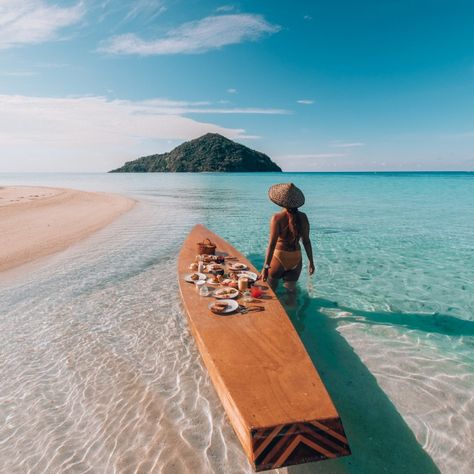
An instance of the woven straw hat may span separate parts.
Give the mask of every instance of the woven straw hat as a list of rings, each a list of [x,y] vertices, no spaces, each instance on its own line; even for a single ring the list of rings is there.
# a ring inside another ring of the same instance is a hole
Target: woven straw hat
[[[305,198],[303,192],[292,183],[283,183],[279,184],[275,184],[269,188],[268,195],[271,201],[280,206],[288,209],[301,207],[305,202]]]

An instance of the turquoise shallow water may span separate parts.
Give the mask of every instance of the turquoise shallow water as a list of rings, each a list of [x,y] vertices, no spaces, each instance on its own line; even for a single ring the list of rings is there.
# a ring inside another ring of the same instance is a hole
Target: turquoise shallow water
[[[288,469],[291,473],[452,472],[473,472],[471,448],[474,442],[474,291],[474,174],[281,174],[13,175],[0,175],[0,184],[36,184],[115,192],[134,196],[139,202],[135,209],[98,233],[66,251],[3,277],[0,281],[0,466],[1,472],[251,472],[220,407],[186,327],[176,290],[175,264],[180,245],[191,226],[200,221],[226,238],[260,267],[265,253],[269,218],[277,209],[265,196],[270,183],[291,180],[304,190],[308,203],[303,207],[311,220],[317,272],[311,281],[303,271],[297,308],[289,308],[290,316],[340,411],[353,451],[353,457]]]

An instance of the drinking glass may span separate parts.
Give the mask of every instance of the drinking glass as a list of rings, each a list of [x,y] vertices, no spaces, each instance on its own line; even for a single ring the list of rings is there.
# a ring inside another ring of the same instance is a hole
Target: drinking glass
[[[253,301],[253,299],[251,295],[250,291],[246,290],[243,294],[242,302],[243,301],[245,303],[249,303]]]

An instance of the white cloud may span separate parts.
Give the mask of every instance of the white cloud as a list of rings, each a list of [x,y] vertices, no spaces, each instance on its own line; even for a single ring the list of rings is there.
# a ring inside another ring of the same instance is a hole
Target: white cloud
[[[229,88],[228,90],[227,88],[227,92],[230,94],[236,94],[238,92],[237,89],[233,88]]]
[[[104,0],[99,2],[91,0],[86,0],[89,2],[88,7],[90,15],[89,16],[99,23],[103,23],[106,19],[111,18],[114,30],[138,19],[142,27],[151,23],[161,14],[167,10],[163,0]]]
[[[182,114],[245,114],[268,115],[287,115],[292,113],[287,110],[283,109],[267,108],[256,108],[248,107],[240,108],[236,107],[232,108],[196,108],[188,107],[181,110],[177,108],[173,109],[169,112],[162,112],[165,113],[169,113],[177,111]]]
[[[442,138],[453,139],[463,139],[468,138],[466,139],[474,138],[474,131],[467,131],[465,132],[455,133],[445,134],[441,135]]]
[[[149,21],[151,20],[165,11],[166,11],[166,7],[163,4],[163,0],[133,0],[130,5],[129,10],[125,18],[125,21],[134,19],[138,16],[142,15],[146,15]]]
[[[342,148],[349,148],[365,146],[365,143],[361,142],[354,142],[350,143],[334,143],[329,146],[335,147]]]
[[[338,169],[341,165],[340,159],[350,156],[345,153],[310,153],[308,154],[293,154],[278,156],[274,158],[285,171],[306,171],[329,170],[333,170]],[[333,158],[337,158],[337,160],[333,160]]]
[[[38,75],[38,72],[30,71],[2,71],[4,72],[0,72],[0,76],[9,77],[29,77],[33,76]]]
[[[298,160],[305,159],[303,160],[320,159],[333,158],[349,156],[345,153],[313,153],[311,154],[301,154],[285,155],[281,157],[279,157],[283,159]]]
[[[54,4],[50,4],[42,0],[0,0],[0,49],[4,49],[23,44],[32,44],[44,42],[56,39],[60,30],[76,23],[83,17],[85,10],[83,3],[80,2],[73,6],[67,7],[61,7]]]
[[[32,66],[36,68],[49,69],[56,69],[65,68],[69,66],[69,64],[65,63],[45,62],[40,62],[42,63],[33,64]]]
[[[232,5],[224,5],[219,7],[214,11],[219,12],[229,12],[235,10],[235,7]]]
[[[166,99],[152,99],[136,102],[135,103],[140,109],[140,113],[147,114],[179,115],[202,114],[243,114],[278,115],[286,115],[292,113],[286,109],[269,108],[247,107],[216,107],[212,102],[204,101],[196,101],[192,102],[186,101],[178,101]]]
[[[141,27],[146,26],[155,21],[158,16],[168,9],[164,4],[164,0],[102,0],[98,1],[90,0],[86,0],[88,3],[89,17],[94,19],[97,23],[101,23],[109,19],[111,20],[110,24],[113,25],[114,31],[129,23],[139,19]]]
[[[125,161],[144,155],[167,150],[166,140],[188,140],[209,132],[220,133],[230,138],[255,138],[242,129],[226,128],[213,123],[198,121],[182,115],[183,110],[203,108],[207,102],[170,101],[161,99],[145,101],[109,100],[103,97],[73,97],[59,98],[12,95],[0,95],[0,170],[5,171],[103,171],[120,165]]]
[[[313,17],[309,15],[305,15],[303,18],[305,19],[303,20],[310,21],[314,18]]]
[[[201,53],[228,45],[240,43],[246,41],[254,41],[266,35],[272,34],[280,30],[279,26],[270,24],[261,15],[245,14],[235,14],[231,15],[210,16],[200,20],[186,23],[175,29],[170,31],[162,38],[145,40],[132,33],[115,36],[103,42],[97,51],[113,54],[135,54],[143,56],[152,55],[183,54],[190,54]]]
[[[305,105],[309,105],[314,104],[314,100],[306,99],[299,99],[301,100],[297,100],[297,103]]]

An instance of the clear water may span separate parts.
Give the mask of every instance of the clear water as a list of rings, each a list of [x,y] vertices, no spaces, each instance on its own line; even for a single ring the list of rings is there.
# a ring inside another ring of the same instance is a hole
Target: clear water
[[[177,290],[175,264],[180,245],[191,227],[200,221],[225,237],[260,267],[265,250],[269,217],[277,208],[267,200],[266,191],[271,183],[291,180],[303,189],[307,198],[305,209],[313,226],[317,272],[311,283],[303,273],[297,307],[288,312],[341,414],[354,455],[346,458],[287,469],[291,473],[389,473],[474,472],[472,449],[474,442],[474,175],[466,174],[355,175],[351,174],[167,175],[10,175],[0,175],[0,184],[37,184],[116,192],[134,196],[139,202],[135,209],[93,236],[63,252],[0,277],[0,473],[98,472],[103,473],[245,473],[252,472],[221,408],[186,325]]]

